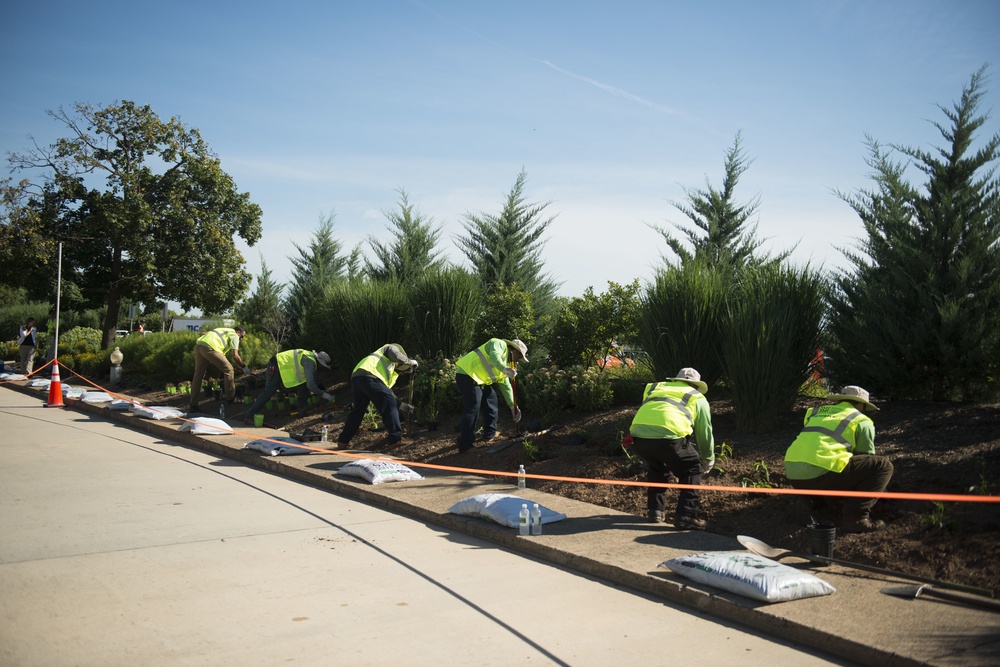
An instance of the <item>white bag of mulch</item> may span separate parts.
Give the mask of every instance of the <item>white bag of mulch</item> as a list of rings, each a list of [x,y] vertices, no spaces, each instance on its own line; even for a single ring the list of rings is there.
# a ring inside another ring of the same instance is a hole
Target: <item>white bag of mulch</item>
[[[259,439],[244,444],[244,449],[254,450],[272,456],[311,454],[313,450],[306,448],[300,447],[303,443],[295,439],[282,436],[271,437],[273,438]]]
[[[449,508],[448,512],[461,515],[472,516],[491,520],[501,525],[512,528],[519,526],[519,515],[522,504],[527,504],[530,510],[535,502],[520,497],[507,494],[492,493],[473,496],[459,501]],[[541,520],[542,524],[550,523],[566,519],[566,514],[556,512],[546,507],[539,505],[541,513]]]
[[[81,398],[82,402],[90,404],[109,403],[113,400],[112,396],[106,392],[102,391],[86,391]]]
[[[184,412],[177,408],[166,406],[144,406],[140,404],[134,404],[133,413],[135,416],[157,420],[175,419],[184,416]]]
[[[344,465],[338,470],[338,474],[361,478],[374,485],[387,482],[411,481],[424,479],[422,476],[400,462],[366,459],[361,459]]]
[[[113,399],[107,407],[111,410],[118,411],[127,411],[132,410],[135,406],[140,405],[131,401],[123,399]]]
[[[61,391],[64,398],[79,399],[86,393],[85,388],[63,384],[61,387]]]
[[[0,381],[13,381],[22,380],[26,378],[24,374],[9,372],[0,373]]]
[[[50,385],[51,381],[49,379],[41,378],[37,378],[30,380],[27,386],[30,388],[39,388],[48,389]]]
[[[206,417],[194,417],[182,424],[178,429],[179,431],[205,435],[222,435],[233,434],[233,429],[222,419]]]
[[[813,575],[756,554],[739,551],[717,552],[708,552],[674,558],[661,563],[660,567],[667,568],[678,574],[694,581],[764,602],[780,602],[835,593],[835,587]]]

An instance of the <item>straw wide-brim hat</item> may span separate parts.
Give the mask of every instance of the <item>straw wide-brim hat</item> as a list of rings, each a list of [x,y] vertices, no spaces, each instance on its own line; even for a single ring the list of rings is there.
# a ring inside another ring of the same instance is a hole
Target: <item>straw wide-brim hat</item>
[[[524,361],[527,362],[529,361],[527,355],[527,348],[526,344],[519,339],[513,339],[507,341],[508,345],[513,347],[519,351]]]
[[[666,381],[683,381],[695,387],[700,393],[705,394],[707,393],[707,384],[701,380],[700,372],[692,368],[683,368],[678,372],[676,377],[667,378]]]
[[[848,401],[854,401],[864,403],[869,409],[878,410],[878,407],[871,403],[868,391],[858,386],[849,385],[842,388],[841,393],[829,395],[826,399],[833,402]]]

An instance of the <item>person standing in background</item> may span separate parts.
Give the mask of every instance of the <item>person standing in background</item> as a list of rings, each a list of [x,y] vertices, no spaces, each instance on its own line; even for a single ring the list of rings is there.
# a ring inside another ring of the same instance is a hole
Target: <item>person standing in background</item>
[[[34,318],[29,317],[19,329],[18,341],[19,345],[19,356],[21,372],[27,376],[33,371],[33,362],[37,347],[37,332]]]

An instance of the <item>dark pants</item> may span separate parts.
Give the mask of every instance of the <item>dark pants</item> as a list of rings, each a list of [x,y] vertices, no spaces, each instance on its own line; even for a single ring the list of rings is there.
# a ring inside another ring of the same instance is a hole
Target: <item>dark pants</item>
[[[863,491],[881,492],[885,490],[893,473],[893,465],[886,457],[870,455],[853,455],[844,470],[838,473],[830,471],[816,478],[803,480],[789,480],[790,485],[796,489]],[[838,502],[843,506],[841,514],[843,520],[850,522],[868,517],[872,507],[877,503],[877,498],[848,497],[839,499],[816,496],[807,496],[813,517],[822,522],[834,522]]]
[[[647,481],[654,483],[667,483],[671,473],[676,476],[681,484],[699,485],[701,478],[701,460],[697,446],[690,438],[668,439],[652,439],[633,437],[632,451],[644,460],[649,467]],[[674,519],[684,517],[697,518],[700,501],[698,489],[680,489]],[[666,512],[666,489],[650,486],[647,490],[647,506],[650,511]]]
[[[462,373],[456,373],[456,384],[462,400],[463,413],[460,422],[460,432],[458,443],[460,452],[465,452],[473,447],[479,414],[483,410],[483,439],[488,439],[496,435],[498,415],[498,400],[493,385],[479,385],[469,375]]]
[[[266,380],[264,388],[246,413],[248,418],[252,415],[260,413],[265,404],[276,392],[280,388],[284,388],[283,382],[277,367],[276,357],[272,357],[269,361],[266,367]],[[308,398],[311,393],[306,382],[297,387],[297,409],[301,411],[306,407]]]
[[[398,409],[398,400],[389,387],[382,381],[372,376],[366,375],[358,375],[351,378],[352,399],[353,406],[345,421],[344,426],[338,438],[339,444],[348,444],[358,431],[365,415],[369,404],[373,404],[380,415],[387,430],[387,434],[390,441],[399,441],[402,437],[402,429]]]

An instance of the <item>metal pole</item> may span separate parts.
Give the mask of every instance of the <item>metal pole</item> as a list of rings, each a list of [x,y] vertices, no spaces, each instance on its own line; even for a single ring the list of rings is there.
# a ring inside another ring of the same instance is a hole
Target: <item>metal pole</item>
[[[57,287],[56,312],[56,323],[54,344],[53,353],[53,359],[57,361],[58,357],[59,325],[61,298],[61,269],[62,247],[62,242],[59,242],[58,249]]]

